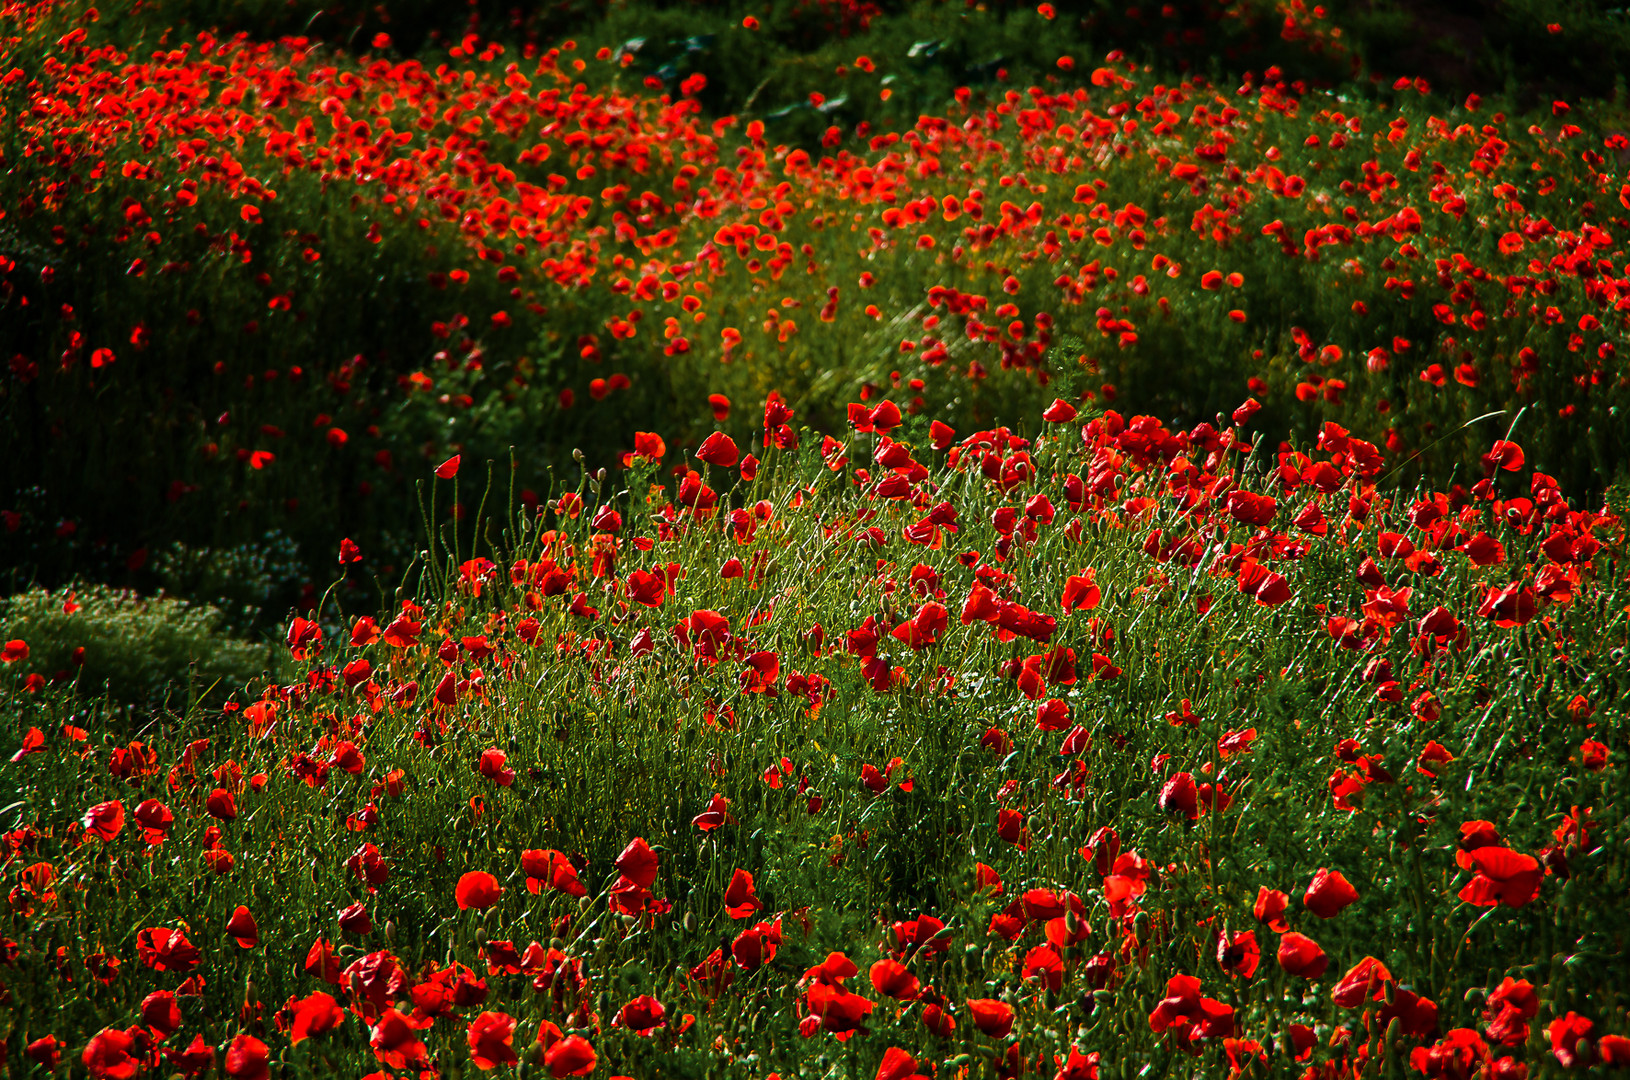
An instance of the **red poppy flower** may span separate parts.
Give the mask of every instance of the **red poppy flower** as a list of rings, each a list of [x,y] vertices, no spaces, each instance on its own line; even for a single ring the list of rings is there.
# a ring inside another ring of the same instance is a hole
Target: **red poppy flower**
[[[228,922],[226,928],[227,935],[233,937],[239,946],[246,949],[253,948],[259,941],[259,932],[257,923],[249,909],[245,906],[240,905],[235,910]]]
[[[1266,526],[1271,523],[1275,515],[1277,503],[1274,498],[1237,489],[1228,494],[1225,500],[1225,507],[1230,516],[1241,523],[1254,526]]]
[[[412,620],[404,614],[396,617],[383,631],[382,636],[386,643],[394,648],[404,649],[416,646],[423,624]]]
[[[925,1006],[923,1012],[923,1025],[932,1033],[941,1038],[950,1038],[956,1027],[956,1022],[949,1010],[936,1002]]]
[[[893,637],[915,650],[936,645],[949,624],[949,613],[944,606],[934,601],[928,601],[921,605],[912,618],[896,627],[892,632]]]
[[[1069,704],[1059,699],[1049,699],[1038,706],[1036,716],[1037,727],[1043,732],[1057,732],[1066,730],[1072,725]]]
[[[268,1080],[270,1053],[267,1045],[250,1034],[239,1034],[231,1042],[224,1058],[223,1073],[234,1080]]]
[[[1095,582],[1095,571],[1089,567],[1077,575],[1072,575],[1067,578],[1061,601],[1061,606],[1065,612],[1094,610],[1101,602],[1101,591]]]
[[[613,1020],[613,1026],[624,1028],[641,1037],[650,1036],[656,1029],[665,1025],[666,1008],[658,1001],[649,995],[642,994],[634,998],[621,1009]]]
[[[1449,1032],[1436,1045],[1416,1047],[1411,1052],[1410,1060],[1413,1068],[1431,1078],[1442,1078],[1446,1080],[1485,1074],[1491,1056],[1488,1045],[1473,1029],[1459,1028]]]
[[[1343,909],[1358,899],[1358,892],[1339,871],[1334,872],[1322,867],[1314,877],[1303,897],[1304,903],[1314,914],[1323,919],[1333,918]]]
[[[1262,606],[1277,606],[1290,600],[1292,595],[1287,579],[1281,574],[1269,570],[1261,564],[1253,561],[1248,561],[1239,568],[1238,591],[1251,596]]]
[[[749,917],[763,906],[761,901],[756,897],[753,877],[748,871],[738,868],[734,872],[725,895],[726,913],[733,919],[740,919]]]
[[[503,787],[507,787],[513,784],[516,774],[514,770],[506,767],[507,753],[495,747],[484,751],[479,759],[478,770],[480,775]]]
[[[178,1030],[182,1023],[182,1017],[176,1002],[174,993],[169,991],[156,991],[144,998],[141,1004],[142,1023],[152,1030],[157,1038],[162,1039],[166,1038]]]
[[[740,459],[738,447],[730,437],[721,432],[714,432],[705,438],[696,451],[697,458],[709,464],[727,468],[736,465]]]
[[[363,881],[371,887],[382,884],[390,878],[389,867],[377,845],[370,843],[363,843],[347,861],[347,867],[357,879]]]
[[[125,809],[121,801],[116,800],[93,805],[84,813],[83,824],[89,834],[105,842],[111,842],[122,829],[125,821]]]
[[[158,927],[151,927],[139,931],[136,941],[138,956],[143,964],[154,971],[165,972],[185,972],[197,966],[203,960],[200,951],[190,942],[182,931]]]
[[[850,1032],[860,1028],[875,1007],[874,1002],[850,991],[836,982],[818,981],[809,986],[804,997],[808,1015],[819,1019],[821,1029],[836,1033]]]
[[[1218,936],[1217,960],[1220,967],[1226,972],[1249,979],[1255,974],[1260,960],[1260,950],[1254,931],[1246,930]]]
[[[205,801],[205,808],[209,816],[225,821],[234,820],[238,814],[235,799],[232,793],[222,788],[216,788],[210,792]]]
[[[1061,399],[1055,398],[1053,402],[1043,411],[1042,416],[1044,420],[1050,423],[1067,423],[1077,418],[1077,410],[1073,405]]]
[[[1394,1019],[1399,1020],[1401,1033],[1410,1038],[1421,1039],[1433,1037],[1438,1033],[1436,1003],[1400,987],[1393,987],[1392,1001],[1384,1004],[1378,1012],[1377,1024],[1385,1027]]]
[[[320,646],[323,636],[320,626],[316,622],[297,617],[292,620],[285,639],[294,660],[306,660]]]
[[[339,985],[341,980],[340,968],[335,958],[331,944],[326,940],[319,938],[311,945],[304,962],[304,969],[306,973],[333,985]]]
[[[392,1068],[406,1068],[427,1061],[427,1048],[417,1033],[417,1027],[412,1019],[395,1008],[386,1008],[372,1027],[369,1043],[379,1061]]]
[[[997,999],[969,999],[966,1003],[971,1020],[979,1031],[992,1038],[1003,1039],[1011,1032],[1015,1017],[1014,1009],[1006,1003]]]
[[[1000,808],[997,814],[997,835],[1006,842],[1018,846],[1022,849],[1026,846],[1024,842],[1023,814],[1016,810],[1008,808]]]
[[[1515,980],[1508,976],[1488,996],[1484,1017],[1495,1021],[1488,1029],[1489,1036],[1506,1045],[1521,1045],[1527,1041],[1529,1034],[1528,1020],[1532,1020],[1538,1013],[1540,1002],[1536,988],[1526,980]]]
[[[1037,982],[1048,990],[1056,992],[1062,989],[1064,973],[1062,957],[1052,946],[1038,945],[1027,952],[1024,958],[1020,974],[1024,980]]]
[[[916,1075],[917,1067],[916,1059],[905,1051],[897,1047],[889,1047],[885,1052],[876,1075],[876,1080],[920,1080]]]
[[[569,1076],[585,1076],[594,1071],[597,1063],[597,1056],[591,1044],[580,1036],[570,1035],[557,1042],[545,1052],[544,1062],[554,1080],[562,1080]]]
[[[1200,995],[1200,980],[1191,976],[1177,975],[1168,981],[1167,995],[1149,1016],[1150,1029],[1157,1033],[1172,1029],[1181,1043],[1202,1038],[1231,1036],[1234,1030],[1234,1015],[1231,1006]]]
[[[499,901],[502,890],[495,876],[489,873],[478,871],[464,873],[460,878],[455,889],[455,897],[461,910],[472,908],[483,910],[491,907]]]
[[[1332,1001],[1344,1008],[1355,1008],[1367,1000],[1375,1001],[1384,999],[1386,985],[1393,981],[1390,971],[1378,960],[1367,956],[1346,973],[1332,991]]]
[[[614,865],[621,873],[642,888],[648,888],[655,882],[658,866],[658,857],[643,838],[635,837],[616,858]]]
[[[1494,906],[1500,904],[1515,908],[1522,908],[1537,896],[1545,871],[1536,858],[1504,847],[1489,845],[1468,851],[1464,855],[1476,869],[1476,875],[1458,893],[1460,899],[1477,906]]]
[[[1482,455],[1481,462],[1485,471],[1491,475],[1497,468],[1512,472],[1520,471],[1524,467],[1526,459],[1523,449],[1517,443],[1506,440],[1496,440],[1488,453]]]
[[[30,1061],[47,1070],[54,1071],[60,1062],[62,1045],[54,1035],[47,1035],[30,1041],[24,1048],[24,1056]]]
[[[1287,932],[1281,938],[1277,954],[1278,963],[1290,975],[1312,979],[1322,976],[1328,966],[1329,959],[1320,946],[1310,938],[1296,932]]]
[[[1175,774],[1164,784],[1159,794],[1158,801],[1160,808],[1166,812],[1180,814],[1187,820],[1194,821],[1199,817],[1199,793],[1197,785],[1192,774],[1186,771]]]
[[[873,963],[869,973],[871,982],[875,991],[888,997],[903,1001],[915,1000],[920,990],[920,981],[901,962],[886,958]]]
[[[564,854],[554,850],[534,850],[522,851],[522,867],[527,876],[529,893],[537,894],[545,886],[578,898],[587,896],[587,891],[579,879],[576,870]]]
[[[1589,1066],[1595,1060],[1595,1052],[1589,1037],[1595,1026],[1592,1021],[1569,1010],[1565,1016],[1554,1019],[1546,1029],[1547,1036],[1551,1043],[1554,1055],[1563,1068],[1572,1068],[1578,1065]]]
[[[27,659],[30,653],[29,645],[22,639],[13,639],[6,642],[0,650],[0,661],[9,664],[20,662]]]
[[[1097,1052],[1083,1055],[1075,1045],[1071,1045],[1069,1055],[1055,1074],[1054,1080],[1098,1080],[1101,1054]]]
[[[737,965],[747,972],[754,971],[774,958],[781,940],[780,919],[773,923],[759,922],[736,936],[731,947],[732,955]]]
[[[854,961],[841,953],[826,953],[826,959],[804,972],[804,976],[799,981],[799,986],[804,986],[810,982],[824,982],[830,986],[843,986],[844,979],[851,979],[862,971],[854,965]]]
[[[678,630],[682,643],[690,644],[696,657],[704,661],[717,662],[726,645],[731,639],[729,618],[712,609],[698,609],[680,624]]]
[[[705,833],[735,822],[735,818],[729,812],[730,800],[719,793],[715,793],[710,800],[707,807],[703,812],[692,819],[692,824]],[[773,766],[766,775],[771,781],[771,787],[780,787],[780,776]]]
[[[202,1036],[195,1034],[193,1040],[184,1049],[176,1048],[168,1048],[164,1050],[164,1057],[179,1074],[189,1077],[200,1077],[215,1065],[215,1050],[203,1041]]]
[[[167,837],[174,818],[169,808],[156,799],[146,799],[133,810],[133,815],[138,825],[142,827],[144,840],[151,845],[161,844]]]
[[[131,1080],[142,1064],[132,1053],[136,1043],[126,1032],[107,1027],[90,1039],[83,1050],[81,1058],[93,1080]]]
[[[518,1058],[513,1049],[513,1039],[516,1022],[514,1018],[500,1012],[483,1011],[468,1025],[467,1038],[472,1063],[485,1072],[497,1067],[518,1064]]]
[[[666,598],[667,588],[663,578],[642,570],[635,570],[629,574],[625,580],[625,591],[629,600],[650,607],[660,607]]]
[[[435,468],[434,473],[439,479],[449,480],[455,477],[459,469],[461,461],[461,455],[455,454]]]
[[[340,911],[336,920],[341,929],[349,933],[360,935],[365,935],[371,932],[373,924],[365,905],[359,902],[349,905]]]
[[[291,1045],[296,1045],[308,1038],[324,1034],[337,1029],[343,1024],[346,1014],[334,997],[324,992],[317,991],[295,1003],[289,1034]]]

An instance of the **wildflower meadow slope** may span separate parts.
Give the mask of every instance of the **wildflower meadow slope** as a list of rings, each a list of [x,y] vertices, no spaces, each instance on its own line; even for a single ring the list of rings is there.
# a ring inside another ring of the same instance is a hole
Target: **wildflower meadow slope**
[[[815,127],[807,144],[775,142],[776,118],[704,114],[707,76],[641,77],[628,48],[572,43],[514,51],[471,34],[436,58],[397,57],[386,35],[360,54],[302,38],[196,37],[121,44],[91,8],[51,2],[7,7],[0,85],[8,208],[0,227],[0,280],[12,335],[3,392],[7,561],[54,582],[80,574],[152,584],[152,558],[172,543],[227,549],[279,530],[303,549],[310,605],[320,556],[346,534],[364,538],[373,570],[399,574],[415,546],[402,509],[420,464],[460,452],[502,461],[515,446],[523,492],[547,487],[547,465],[580,448],[594,465],[613,465],[634,429],[662,427],[677,445],[695,445],[707,415],[778,392],[821,431],[837,431],[847,402],[893,400],[906,411],[968,427],[1034,414],[1055,396],[1193,425],[1254,396],[1264,407],[1259,430],[1306,447],[1328,419],[1375,444],[1407,474],[1470,484],[1489,441],[1509,435],[1569,490],[1599,491],[1621,474],[1625,446],[1623,138],[1602,104],[1560,102],[1519,120],[1472,96],[1449,107],[1420,80],[1355,93],[1313,90],[1273,69],[1227,85],[1162,78],[1126,58],[1059,57],[1043,84],[954,89],[934,110],[896,124]],[[811,92],[810,116],[841,96],[889,96],[908,58],[858,56],[833,75],[834,95]]]
[[[1460,1080],[1614,1074],[1630,1065],[1626,791],[1625,334],[1630,196],[1612,101],[1445,99],[1420,79],[1316,86],[1275,66],[1214,79],[1163,73],[1124,52],[1052,55],[1054,5],[1000,13],[999,31],[1049,55],[1027,87],[975,47],[978,12],[924,4],[920,40],[801,67],[832,85],[771,108],[710,83],[706,67],[819,17],[908,36],[876,4],[792,4],[677,41],[435,39],[409,52],[381,26],[335,39],[222,33],[47,0],[0,6],[0,456],[0,755],[0,1072],[46,1077],[717,1077],[731,1080],[1414,1076]],[[1282,41],[1340,67],[1350,59],[1323,9],[1275,8]]]
[[[676,481],[655,482],[675,454],[657,433],[633,433],[629,471],[616,482],[584,469],[476,553],[442,530],[419,584],[376,618],[338,619],[327,605],[287,625],[291,680],[226,708],[153,718],[89,706],[30,671],[27,641],[6,644],[15,824],[5,835],[7,1053],[23,1071],[81,1060],[92,1077],[171,1073],[457,1075],[511,1067],[553,1075],[1137,1075],[1182,1068],[1214,1075],[1544,1076],[1626,1063],[1623,1001],[1625,604],[1622,520],[1574,505],[1507,440],[1487,450],[1483,478],[1465,495],[1377,490],[1381,451],[1331,423],[1307,452],[1272,453],[1238,424],[1173,431],[1150,417],[1081,417],[1059,400],[1037,439],[932,425],[907,440],[896,405],[851,406],[847,434],[785,448],[794,412],[771,397],[751,445],[714,432]],[[431,500],[461,497],[470,466],[456,457],[437,468]]]

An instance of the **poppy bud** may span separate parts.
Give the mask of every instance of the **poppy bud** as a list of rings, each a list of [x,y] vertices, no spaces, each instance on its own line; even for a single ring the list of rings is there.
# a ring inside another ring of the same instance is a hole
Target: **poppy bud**
[[[682,920],[683,929],[688,933],[694,933],[697,928],[697,919],[694,911],[687,910],[685,913]]]
[[[489,937],[484,927],[478,926],[475,931],[474,936],[475,943],[479,947],[484,946]]]
[[[395,944],[397,929],[394,920],[387,920],[384,931],[387,942]]]
[[[580,464],[585,460],[585,456],[580,448],[574,448],[572,452],[572,458]]]

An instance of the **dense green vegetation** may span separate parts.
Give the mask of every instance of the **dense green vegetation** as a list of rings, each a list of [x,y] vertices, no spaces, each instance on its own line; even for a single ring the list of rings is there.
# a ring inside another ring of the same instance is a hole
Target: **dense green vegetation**
[[[1597,6],[862,4],[361,5],[170,0],[107,11],[53,0],[0,7],[0,588],[0,875],[0,1071],[26,1076],[334,1076],[874,1077],[1412,1076],[1500,1080],[1619,1070],[1630,1063],[1625,944],[1626,496],[1630,197],[1614,75],[1622,13]]]

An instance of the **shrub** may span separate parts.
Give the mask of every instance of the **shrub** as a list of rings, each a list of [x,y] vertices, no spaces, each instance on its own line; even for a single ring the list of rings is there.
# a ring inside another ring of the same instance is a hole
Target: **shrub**
[[[31,652],[23,668],[54,682],[73,682],[82,693],[107,694],[121,702],[152,705],[167,701],[178,705],[194,693],[218,702],[268,671],[273,658],[268,646],[228,636],[226,617],[216,608],[163,597],[145,597],[128,590],[91,585],[49,591],[38,587],[0,601],[0,636],[28,641]]]

